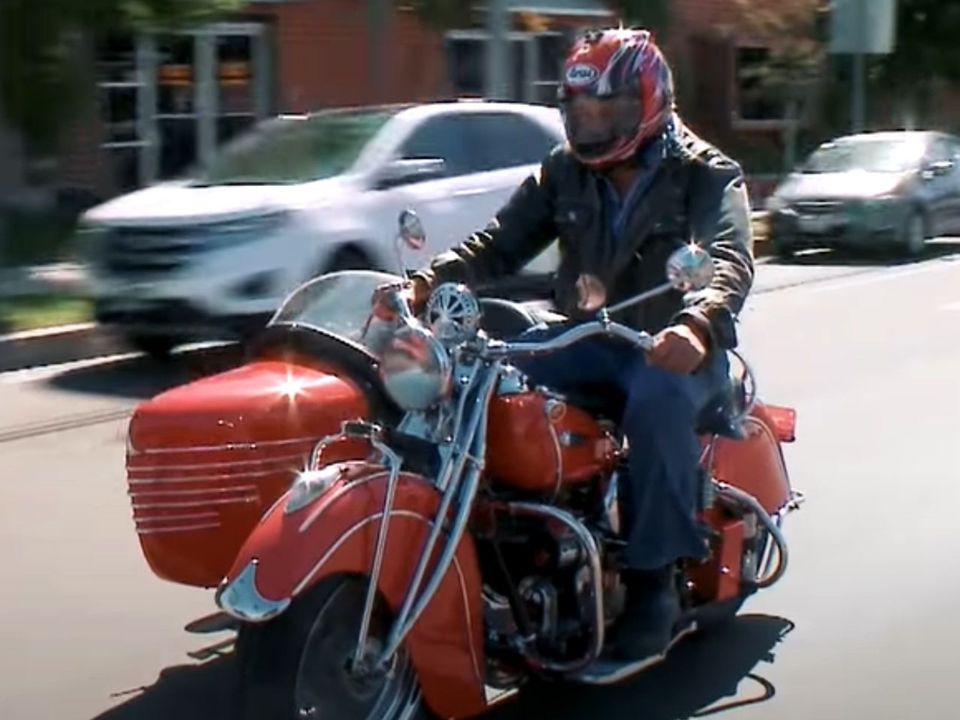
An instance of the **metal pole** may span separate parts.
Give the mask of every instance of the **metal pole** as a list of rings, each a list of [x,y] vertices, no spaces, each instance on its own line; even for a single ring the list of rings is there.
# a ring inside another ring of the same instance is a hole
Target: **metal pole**
[[[510,46],[508,37],[509,13],[507,7],[507,0],[488,0],[488,15],[487,20],[489,39],[487,47],[486,80],[486,95],[488,99],[498,100],[507,99],[509,95],[508,74],[510,55]]]
[[[856,3],[857,29],[858,40],[857,49],[853,56],[853,81],[852,118],[853,132],[858,133],[863,131],[865,124],[865,107],[866,103],[865,92],[865,60],[866,4],[864,0],[850,0]]]

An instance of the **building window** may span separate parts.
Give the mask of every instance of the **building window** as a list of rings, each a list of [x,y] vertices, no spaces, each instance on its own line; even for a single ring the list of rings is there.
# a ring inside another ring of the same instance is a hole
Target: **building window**
[[[736,49],[736,82],[737,104],[736,114],[739,120],[754,121],[781,121],[784,117],[783,102],[775,86],[774,68],[769,48],[755,47],[741,47]]]
[[[508,37],[511,57],[509,66],[510,82],[509,100],[548,104],[555,104],[565,54],[570,42],[569,38],[559,32],[511,32]],[[447,34],[446,41],[448,64],[452,86],[456,95],[482,97],[486,91],[486,45],[489,37],[485,31],[453,31]]]
[[[113,185],[120,190],[127,190],[137,186],[140,182],[139,165],[139,155],[146,142],[143,137],[139,109],[146,89],[143,76],[138,67],[138,53],[135,38],[131,35],[105,35],[96,40],[96,59],[97,85],[103,134],[102,148],[107,154],[109,170]]]

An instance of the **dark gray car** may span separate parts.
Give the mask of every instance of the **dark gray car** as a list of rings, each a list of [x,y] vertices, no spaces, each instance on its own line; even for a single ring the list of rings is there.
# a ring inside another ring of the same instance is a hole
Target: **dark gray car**
[[[838,247],[850,250],[889,249],[912,255],[921,253],[928,238],[960,233],[960,139],[943,133],[902,131],[863,134],[842,137],[821,145],[798,169],[783,181],[768,201],[771,238],[775,253],[786,258],[799,249],[813,247]]]

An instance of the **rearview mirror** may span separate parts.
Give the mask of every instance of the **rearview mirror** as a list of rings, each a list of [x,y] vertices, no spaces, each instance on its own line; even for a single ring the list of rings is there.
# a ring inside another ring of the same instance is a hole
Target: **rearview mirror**
[[[714,271],[714,264],[711,255],[704,249],[698,245],[691,243],[678,249],[671,254],[667,261],[666,270],[667,279],[673,288],[685,293],[703,289],[712,282]]]
[[[376,188],[382,189],[439,178],[443,176],[445,169],[445,161],[436,157],[428,159],[399,159],[386,164],[378,174],[376,181]]]
[[[426,241],[426,234],[422,221],[415,211],[409,209],[405,209],[400,213],[398,221],[399,229],[399,236],[407,246],[414,250],[418,250],[422,249]]]

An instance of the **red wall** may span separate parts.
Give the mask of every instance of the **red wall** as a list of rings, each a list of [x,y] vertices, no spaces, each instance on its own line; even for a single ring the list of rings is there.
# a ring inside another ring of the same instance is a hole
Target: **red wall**
[[[300,0],[273,6],[259,6],[257,13],[272,16],[275,24],[277,110],[283,112],[303,112],[323,107],[359,105],[372,103],[429,100],[445,96],[448,91],[442,35],[425,27],[410,11],[393,11],[387,22],[387,42],[383,50],[386,75],[382,83],[385,92],[379,98],[371,74],[371,41],[366,3],[355,0]]]

